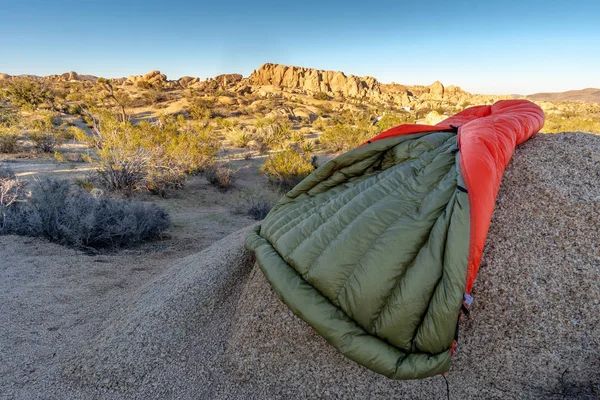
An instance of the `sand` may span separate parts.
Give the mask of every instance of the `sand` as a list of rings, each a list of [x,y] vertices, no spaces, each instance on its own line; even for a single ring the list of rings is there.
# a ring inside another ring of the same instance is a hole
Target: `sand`
[[[136,281],[135,274],[116,274],[116,268],[101,269],[90,263],[89,269],[58,264],[80,254],[39,240],[13,237],[0,237],[1,280],[0,349],[0,399],[58,398],[73,399],[206,399],[373,398],[446,399],[446,384],[440,376],[418,381],[395,382],[377,375],[343,357],[281,303],[243,246],[247,227],[159,271],[153,276]],[[459,345],[447,376],[451,399],[593,399],[600,397],[600,136],[571,134],[538,135],[518,148],[503,180],[480,271],[473,290],[475,301],[471,315],[461,325]],[[10,256],[12,247],[26,245],[48,253],[43,264],[38,257],[27,263]],[[86,275],[106,273],[106,289],[86,292]],[[82,302],[76,314],[60,307],[73,295]]]

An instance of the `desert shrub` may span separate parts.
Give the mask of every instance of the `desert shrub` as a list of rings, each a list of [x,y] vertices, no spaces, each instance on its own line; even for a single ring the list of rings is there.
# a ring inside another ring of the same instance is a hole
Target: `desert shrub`
[[[213,164],[204,171],[204,175],[207,179],[210,184],[216,187],[221,190],[226,191],[232,188],[234,184],[234,175],[236,171],[230,167],[226,165],[220,164]]]
[[[35,109],[43,103],[48,103],[52,105],[54,100],[54,95],[52,91],[49,87],[37,80],[30,78],[17,78],[10,81],[5,88],[5,95],[14,106],[30,109]]]
[[[88,156],[88,160],[92,163],[105,187],[110,190],[119,191],[129,196],[133,191],[145,189],[157,194],[166,195],[169,190],[182,187],[186,175],[196,173],[211,165],[220,144],[209,128],[204,128],[183,119],[181,115],[176,118],[172,116],[164,116],[157,125],[144,120],[136,125],[128,121],[120,122],[108,112],[97,113],[95,124],[96,130],[92,136],[80,132],[78,139],[97,150]]]
[[[257,133],[254,135],[254,139],[259,142],[261,142],[268,148],[272,149],[283,148],[285,144],[285,142],[291,138],[291,124],[288,120],[280,123],[276,122],[258,129]]]
[[[102,197],[95,197],[81,188],[66,181],[47,179],[36,182],[29,194],[7,208],[3,233],[43,237],[55,242],[76,247],[91,248],[121,247],[160,236],[170,225],[169,215],[158,206],[137,201],[125,200]]]
[[[393,113],[385,113],[382,117],[377,123],[376,127],[382,132],[389,129],[409,122],[410,114],[408,113],[397,114]]]
[[[20,117],[18,113],[12,108],[6,107],[2,107],[0,104],[0,126],[4,126],[8,127],[16,125],[19,123]]]
[[[343,124],[336,124],[335,126],[327,128],[324,133],[320,136],[320,140],[325,148],[331,151],[346,151],[358,146],[378,133],[377,128],[370,126],[354,126]]]
[[[325,120],[321,117],[320,117],[313,121],[312,126],[313,129],[320,132],[324,131],[328,128],[328,124],[326,120]]]
[[[249,144],[252,139],[252,134],[245,129],[246,128],[242,129],[233,128],[226,131],[226,135],[227,139],[233,143],[237,147],[242,148],[246,148]]]
[[[314,99],[321,100],[327,100],[329,99],[329,95],[328,97],[327,93],[321,91],[316,93],[313,96]]]
[[[292,141],[297,142],[304,142],[306,138],[304,132],[300,131],[294,131],[293,133],[292,131],[291,137]]]
[[[55,146],[63,142],[65,134],[65,130],[63,126],[57,126],[61,121],[54,115],[50,113],[41,114],[41,118],[37,118],[29,121],[26,124],[28,131],[28,136],[36,150],[47,153],[52,151]]]
[[[162,92],[158,90],[152,88],[149,90],[145,91],[142,95],[145,105],[156,105],[161,102],[165,101],[167,99],[166,95]]]
[[[257,118],[254,124],[254,126],[258,129],[265,128],[269,126],[274,124],[276,121],[276,119],[271,117],[265,117],[263,118]]]
[[[11,207],[16,203],[22,200],[25,194],[24,190],[25,190],[26,183],[18,180],[11,169],[0,165],[0,233],[4,233],[7,222],[7,213],[10,207]]]
[[[249,188],[241,191],[235,200],[234,209],[236,213],[249,216],[256,220],[263,220],[266,216],[278,201],[281,196],[277,193],[260,188]]]
[[[188,110],[188,113],[194,121],[205,121],[213,117],[214,117],[214,115],[211,109],[205,106],[195,104],[191,106]]]
[[[13,126],[7,127],[9,126],[0,125],[0,153],[15,153],[19,150],[19,146],[18,142],[19,138],[19,131]]]
[[[229,129],[238,127],[240,125],[240,121],[236,118],[228,118],[217,117],[215,120],[216,125],[221,128],[229,128]]]
[[[542,131],[550,133],[567,132],[585,132],[598,134],[600,131],[600,108],[592,106],[587,106],[589,109],[579,109],[580,105],[579,105],[578,109],[563,109],[559,111],[549,112],[546,113],[546,120]]]
[[[315,169],[310,156],[306,154],[301,154],[291,149],[287,149],[267,158],[264,165],[261,167],[261,171],[267,175],[270,181],[284,190],[289,190],[301,181]]]
[[[71,104],[67,106],[66,112],[67,114],[72,115],[81,115],[82,113],[82,106],[79,104]]]
[[[143,89],[150,89],[153,87],[151,83],[149,81],[145,80],[139,80],[136,84],[137,87]]]

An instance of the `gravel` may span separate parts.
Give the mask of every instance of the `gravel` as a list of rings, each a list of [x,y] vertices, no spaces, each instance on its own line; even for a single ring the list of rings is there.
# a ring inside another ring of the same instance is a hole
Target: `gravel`
[[[30,353],[31,345],[50,346],[49,334],[43,333],[33,339],[22,331],[43,324],[57,325],[65,318],[54,312],[51,324],[42,311],[64,288],[57,287],[54,296],[45,290],[40,298],[25,307],[8,294],[0,298],[11,317],[0,317],[0,399],[66,398],[141,399],[197,398],[202,399],[377,398],[446,399],[446,382],[440,376],[418,381],[392,381],[371,372],[343,357],[281,303],[243,245],[248,227],[167,268],[163,274],[112,302],[88,297],[90,311],[110,314],[102,324],[90,325],[86,332],[75,333],[76,325],[52,342],[62,350],[57,361],[50,361],[47,354]],[[518,148],[504,176],[480,270],[472,293],[475,299],[471,315],[461,323],[459,344],[450,370],[447,374],[451,399],[600,399],[600,136],[578,133],[538,135]],[[35,379],[24,380],[25,371],[8,372],[23,352],[28,353],[28,367],[36,370]],[[10,294],[26,286],[26,280],[4,279],[1,284],[11,281]],[[1,244],[12,245],[7,238]]]

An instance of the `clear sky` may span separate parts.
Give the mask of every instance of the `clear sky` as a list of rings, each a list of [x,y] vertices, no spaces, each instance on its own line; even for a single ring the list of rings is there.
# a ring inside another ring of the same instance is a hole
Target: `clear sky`
[[[600,87],[600,0],[496,0],[360,1],[254,1],[112,0],[0,0],[0,73],[48,75],[70,71],[107,77],[128,76],[158,69],[172,79],[187,75],[205,78],[224,73],[242,73],[245,77],[265,62],[270,62],[344,71],[349,74],[374,76],[381,81],[409,84],[429,84],[437,80],[477,93],[516,94]]]

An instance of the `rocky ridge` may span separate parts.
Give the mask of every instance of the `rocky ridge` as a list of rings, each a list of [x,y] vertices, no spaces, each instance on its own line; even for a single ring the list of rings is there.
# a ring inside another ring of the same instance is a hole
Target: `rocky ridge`
[[[339,71],[332,71],[270,63],[266,63],[252,73],[249,77],[245,78],[240,74],[224,74],[203,80],[197,77],[185,76],[177,80],[171,80],[157,69],[142,75],[132,75],[126,78],[111,78],[111,83],[122,86],[130,86],[141,85],[145,82],[150,85],[170,89],[222,90],[243,95],[249,93],[256,93],[264,97],[280,94],[286,96],[295,94],[312,95],[324,93],[331,99],[339,100],[362,101],[384,104],[393,104],[397,106],[418,108],[434,106],[441,103],[486,103],[511,96],[496,96],[474,95],[454,85],[444,86],[439,80],[428,86],[420,85],[403,85],[395,83],[385,84],[370,76],[361,77]],[[93,82],[98,78],[91,75],[81,75],[73,71],[62,74],[43,77],[28,76],[48,82]],[[0,81],[15,78],[7,74],[0,74]]]

